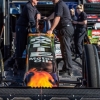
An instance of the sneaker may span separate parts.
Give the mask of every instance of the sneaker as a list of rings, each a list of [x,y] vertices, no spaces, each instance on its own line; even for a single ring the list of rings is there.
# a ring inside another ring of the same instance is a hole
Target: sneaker
[[[70,74],[66,72],[65,72],[60,76],[65,77],[70,77]]]
[[[73,72],[69,72],[65,71],[62,73],[58,73],[63,77],[67,77],[72,76],[70,77],[74,76]]]
[[[73,72],[70,72],[69,74],[71,77],[74,76]]]

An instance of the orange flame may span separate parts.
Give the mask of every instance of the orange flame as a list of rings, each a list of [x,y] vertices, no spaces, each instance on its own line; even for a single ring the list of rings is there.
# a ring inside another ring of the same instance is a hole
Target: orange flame
[[[58,86],[56,85],[54,79],[53,78],[48,72],[44,71],[38,71],[34,68],[32,69],[26,73],[27,76],[30,72],[34,74],[33,76],[32,74],[32,76],[27,84],[27,86],[34,87],[38,87],[38,88],[42,87],[46,88],[45,87],[49,88],[56,87]]]

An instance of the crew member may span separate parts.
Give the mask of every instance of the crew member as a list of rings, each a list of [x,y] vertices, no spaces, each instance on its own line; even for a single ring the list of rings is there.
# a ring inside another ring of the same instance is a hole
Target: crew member
[[[65,77],[69,76],[70,75],[72,76],[73,75],[72,66],[71,50],[70,49],[71,44],[70,41],[72,36],[74,32],[74,30],[73,26],[71,22],[71,17],[69,9],[67,5],[61,0],[52,0],[52,1],[55,5],[55,9],[53,14],[52,15],[48,17],[48,19],[52,19],[54,18],[52,25],[50,29],[50,30],[47,31],[48,34],[52,34],[54,29],[55,29],[57,25],[57,28],[58,26],[59,32],[58,34],[61,46],[61,50],[63,59],[64,59],[64,63],[65,67],[62,68],[64,68],[63,71],[62,76]]]
[[[76,9],[76,10],[78,14],[77,21],[73,21],[74,24],[76,24],[76,28],[74,36],[74,41],[75,45],[76,55],[75,59],[79,57],[82,58],[83,47],[82,42],[83,41],[86,34],[87,20],[87,16],[85,12],[83,10],[83,5],[81,4],[77,6]]]
[[[19,59],[20,57],[21,59],[24,49],[25,51],[27,40],[28,30],[29,24],[31,29],[32,29],[36,27],[36,30],[39,26],[38,25],[38,21],[41,17],[41,15],[39,11],[38,11],[36,7],[38,0],[29,0],[24,7],[20,16],[18,20],[17,19],[16,27],[15,31],[16,29],[16,48],[15,53],[15,58],[12,59],[10,59],[12,60],[7,63],[10,64],[11,64],[15,63],[14,60],[16,58],[16,64],[14,64],[14,65],[19,66],[21,62]],[[21,67],[22,66],[18,67],[20,69]],[[11,66],[13,65],[11,65],[9,65]],[[13,63],[12,62],[13,60]]]

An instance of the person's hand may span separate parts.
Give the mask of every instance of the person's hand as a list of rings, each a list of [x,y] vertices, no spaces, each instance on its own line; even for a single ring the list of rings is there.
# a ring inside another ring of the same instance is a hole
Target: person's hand
[[[36,27],[37,30],[39,28],[39,24],[37,24]]]
[[[47,32],[48,34],[52,34],[53,32],[53,30],[48,30]]]
[[[73,24],[78,24],[78,22],[77,21],[73,21]]]
[[[49,17],[45,17],[42,19],[50,20]]]

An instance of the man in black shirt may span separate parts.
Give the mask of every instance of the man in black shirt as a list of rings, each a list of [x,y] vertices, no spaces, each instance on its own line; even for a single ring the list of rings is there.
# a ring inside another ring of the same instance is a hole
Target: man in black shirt
[[[28,30],[28,26],[30,23],[30,27],[33,28],[35,27],[38,28],[38,24],[37,26],[38,23],[37,23],[40,18],[40,14],[36,7],[34,6],[37,5],[37,0],[29,0],[29,1],[25,6],[23,9],[23,10],[17,22],[16,27],[16,43],[17,41],[16,46],[16,57],[22,57],[22,54],[25,48],[25,47],[27,40]]]
[[[20,60],[17,59],[20,58],[21,58],[24,50],[25,50],[27,41],[28,30],[29,24],[31,29],[35,27],[38,28],[38,21],[41,17],[40,13],[39,12],[35,6],[35,4],[36,6],[38,1],[36,0],[29,0],[29,2],[27,2],[23,9],[21,14],[18,20],[17,19],[16,27],[15,31],[16,29],[16,47],[15,54],[15,58],[14,58],[10,60],[12,61],[8,61],[8,66],[12,66],[13,62],[14,64],[14,59],[16,58],[17,65],[19,65],[20,61]],[[9,65],[10,63],[11,62],[11,65]]]
[[[51,19],[54,17],[53,23],[50,29],[50,30],[47,31],[48,34],[52,34],[54,29],[57,27],[55,26],[59,27],[59,29],[58,27],[59,31],[58,35],[60,40],[61,48],[62,56],[64,60],[64,64],[65,66],[63,67],[63,71],[62,75],[63,74],[62,76],[66,77],[70,75],[72,75],[72,63],[71,52],[70,48],[71,44],[70,41],[72,36],[74,32],[74,29],[71,22],[71,17],[69,9],[67,5],[61,0],[52,0],[52,1],[55,5],[55,9],[54,13],[50,16],[49,15],[48,19]],[[51,16],[52,18],[50,18]]]

